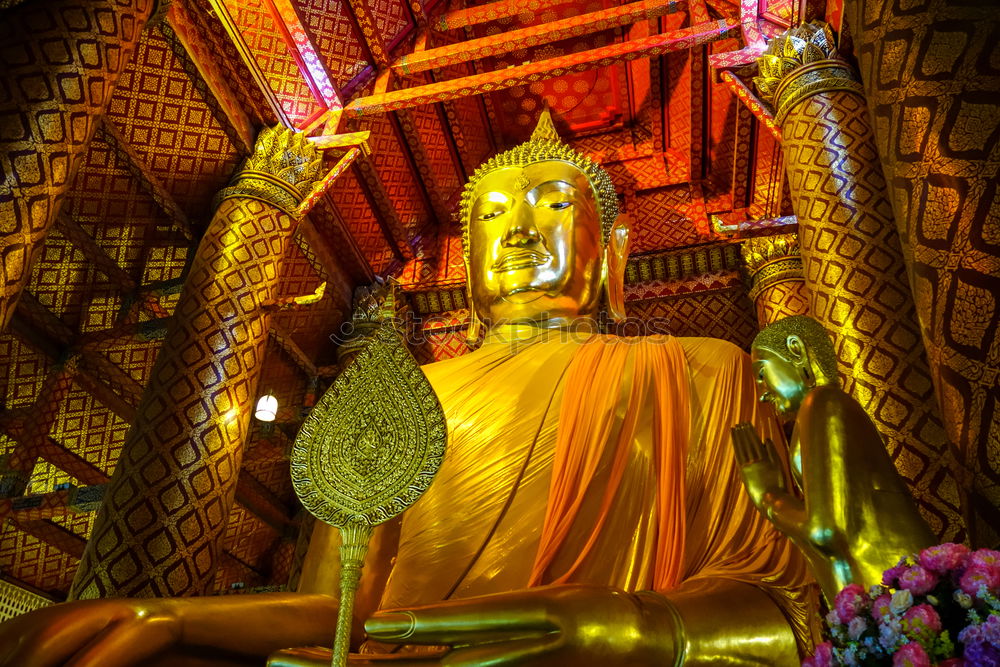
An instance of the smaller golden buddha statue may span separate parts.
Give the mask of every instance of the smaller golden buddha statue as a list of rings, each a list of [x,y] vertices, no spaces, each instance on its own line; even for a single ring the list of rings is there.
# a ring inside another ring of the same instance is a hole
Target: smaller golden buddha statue
[[[761,441],[749,424],[739,424],[731,430],[744,485],[759,511],[802,551],[829,601],[847,584],[856,583],[866,587],[880,582],[883,571],[896,563],[899,557],[933,544],[933,538],[886,452],[882,438],[861,405],[839,387],[836,355],[826,330],[809,316],[794,316],[777,321],[760,332],[752,344],[752,361],[757,384],[763,391],[760,401],[771,403],[781,418],[795,421],[789,455],[795,490],[788,482],[772,441]]]

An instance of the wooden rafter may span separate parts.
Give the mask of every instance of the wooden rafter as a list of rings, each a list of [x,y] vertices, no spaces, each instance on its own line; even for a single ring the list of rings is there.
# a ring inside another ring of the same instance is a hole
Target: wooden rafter
[[[432,27],[437,30],[444,31],[468,27],[513,17],[527,11],[536,11],[565,4],[565,0],[500,0],[500,1],[467,8],[450,11],[442,15],[432,22]]]
[[[675,51],[679,51],[735,34],[739,26],[734,20],[718,20],[661,34],[614,44],[513,67],[355,99],[345,107],[344,112],[350,117],[359,117],[495,91],[569,74]]]
[[[602,10],[511,31],[503,34],[469,40],[435,48],[423,50],[401,56],[390,66],[394,72],[405,75],[449,66],[482,58],[503,55],[520,49],[542,45],[573,37],[578,37],[608,29],[619,27],[677,11],[679,3],[656,0],[639,0],[634,2]]]
[[[151,195],[154,201],[168,217],[175,228],[182,233],[188,241],[194,241],[197,237],[192,223],[170,194],[151,171],[135,150],[122,136],[112,120],[104,116],[99,127],[102,136],[113,150],[125,164],[144,190]]]

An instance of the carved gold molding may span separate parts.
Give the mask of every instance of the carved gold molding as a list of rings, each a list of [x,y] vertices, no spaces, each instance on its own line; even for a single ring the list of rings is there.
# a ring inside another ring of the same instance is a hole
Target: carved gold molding
[[[229,186],[220,191],[216,198],[216,206],[226,199],[238,197],[256,199],[276,207],[293,217],[298,217],[296,209],[320,176],[322,158],[319,150],[302,134],[289,129],[275,127],[263,129],[258,136],[253,154],[248,157],[234,176]]]
[[[750,286],[749,297],[754,300],[760,292],[780,282],[788,280],[804,280],[803,266],[799,248],[798,235],[794,233],[749,238],[742,244],[741,251],[744,261]]]
[[[788,30],[771,40],[766,51],[758,59],[759,75],[753,79],[762,99],[774,106],[776,122],[781,125],[790,110],[807,97],[821,93],[837,90],[851,91],[863,96],[863,89],[856,75],[848,64],[838,57],[833,35],[828,24],[818,21],[814,21]]]

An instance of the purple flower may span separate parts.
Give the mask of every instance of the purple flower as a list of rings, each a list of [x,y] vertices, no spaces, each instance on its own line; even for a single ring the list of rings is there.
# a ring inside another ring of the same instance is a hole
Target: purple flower
[[[894,616],[889,616],[885,624],[879,627],[879,643],[881,647],[890,653],[896,649],[904,640],[902,633],[902,627],[900,619]]]
[[[983,638],[987,642],[995,646],[1000,646],[1000,615],[995,614],[991,614],[984,623],[980,626]]]
[[[834,601],[834,608],[841,623],[847,624],[861,612],[865,609],[868,599],[862,586],[855,584],[850,584],[842,589],[837,595]]]
[[[1000,666],[1000,616],[994,615],[989,616],[985,622],[979,625],[969,625],[959,633],[958,638],[965,646],[963,655],[966,663],[969,667],[995,667]]]
[[[970,565],[960,579],[959,584],[962,591],[971,596],[975,597],[981,588],[985,587],[987,591],[994,593],[1000,591],[1000,565]]]
[[[969,549],[962,544],[950,543],[946,543],[927,548],[920,552],[919,559],[920,565],[940,575],[945,574],[952,570],[963,567],[969,554]]]
[[[810,658],[808,658],[802,663],[802,667],[833,667],[833,655],[831,642],[824,642],[816,646],[814,655]]]
[[[966,644],[963,656],[965,660],[965,664],[971,667],[996,667],[1000,666],[1000,646],[983,642]]]
[[[911,641],[900,648],[893,656],[893,667],[931,667],[930,658],[919,643]]]
[[[888,594],[883,594],[874,600],[872,608],[872,614],[879,623],[882,623],[891,613],[891,604],[892,596]]]
[[[882,581],[882,585],[897,589],[897,580],[903,573],[909,569],[909,565],[907,563],[905,558],[901,558],[896,565],[884,571]]]
[[[899,576],[899,587],[908,590],[914,595],[924,595],[933,590],[937,584],[939,579],[934,573],[919,565],[915,565]]]

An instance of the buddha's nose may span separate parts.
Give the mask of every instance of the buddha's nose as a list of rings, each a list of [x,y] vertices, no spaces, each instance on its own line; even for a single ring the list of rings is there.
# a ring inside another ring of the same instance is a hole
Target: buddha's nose
[[[504,233],[504,245],[511,246],[522,246],[541,241],[541,236],[535,224],[532,207],[526,204],[516,207],[511,217],[511,221]]]

